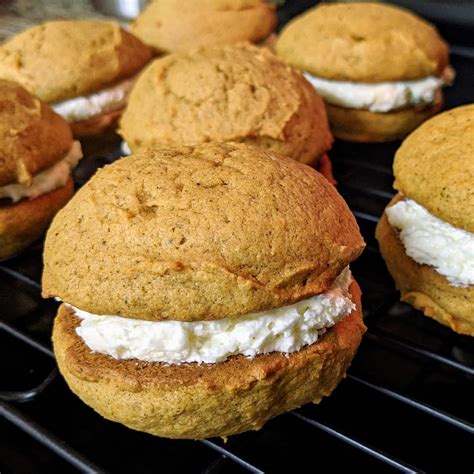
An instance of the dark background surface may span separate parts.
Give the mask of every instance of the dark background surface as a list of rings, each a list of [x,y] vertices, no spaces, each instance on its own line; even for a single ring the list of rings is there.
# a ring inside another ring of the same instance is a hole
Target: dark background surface
[[[179,472],[228,473],[261,470],[269,472],[295,472],[304,470],[362,468],[370,472],[405,470],[433,472],[472,472],[474,466],[472,446],[474,354],[472,339],[452,332],[398,301],[398,295],[378,251],[374,236],[376,222],[393,193],[391,168],[394,152],[400,144],[360,145],[336,142],[331,154],[339,189],[355,213],[368,246],[362,257],[351,266],[363,290],[363,303],[368,331],[346,379],[331,396],[317,405],[308,405],[272,420],[260,431],[234,436],[226,443],[218,438],[204,442],[167,440],[136,432],[103,419],[73,395],[55,370],[55,363],[50,353],[51,326],[57,304],[40,298],[41,242],[21,256],[0,265],[0,404],[0,409],[6,418],[0,418],[0,473],[64,473],[91,470],[118,472]],[[458,74],[454,86],[445,90],[446,109],[474,101],[474,52],[457,26],[443,25],[443,32],[452,42],[452,63]],[[86,157],[75,172],[76,184],[81,185],[96,169],[120,156],[117,139],[111,137],[108,141],[85,144]],[[279,14],[283,22],[315,2],[289,1]]]

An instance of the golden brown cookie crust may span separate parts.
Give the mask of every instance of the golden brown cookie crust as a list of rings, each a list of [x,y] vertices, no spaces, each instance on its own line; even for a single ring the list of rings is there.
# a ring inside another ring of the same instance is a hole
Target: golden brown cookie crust
[[[122,159],[100,170],[75,196],[69,205],[57,215],[47,235],[44,254],[43,293],[45,297],[57,296],[76,307],[95,314],[109,314],[145,320],[215,320],[283,306],[325,291],[343,269],[363,251],[364,244],[354,217],[336,189],[318,172],[293,160],[242,144],[229,143],[157,149]]]
[[[440,98],[433,106],[421,109],[415,108],[410,108],[391,112],[381,113],[372,112],[367,110],[355,109],[341,107],[326,103],[327,111],[332,131],[335,137],[348,141],[368,143],[384,142],[398,140],[403,138],[422,123],[440,111],[444,102]]]
[[[70,128],[66,121],[45,104],[32,95],[19,85],[10,81],[0,80],[0,187],[12,183],[30,184],[33,176],[50,167],[63,158],[71,148],[73,140]]]
[[[322,99],[310,84],[298,73],[285,65],[266,49],[243,44],[231,46],[211,48],[188,54],[174,54],[155,61],[139,78],[130,96],[127,108],[121,119],[119,132],[134,152],[161,145],[191,145],[213,141],[239,141],[269,149],[305,163],[315,162],[331,147],[332,139]]]
[[[435,216],[457,227],[474,233],[474,105],[467,105],[447,111],[433,118],[421,126],[406,139],[396,153],[394,161],[395,188],[427,209]]]
[[[183,52],[200,47],[205,47],[235,43],[245,41],[257,43],[268,37],[278,23],[274,5],[260,0],[200,0],[198,7],[195,0],[159,0],[150,3],[131,25],[131,31],[145,43],[159,53]]]
[[[47,22],[29,29],[13,37],[0,47],[0,78],[16,81],[33,92],[43,101],[51,103],[89,94],[135,74],[151,59],[151,52],[139,39],[121,28],[118,23],[106,21],[76,20]]]
[[[355,282],[349,287],[358,308],[333,327],[316,343],[288,356],[276,352],[258,356],[253,359],[237,356],[217,364],[195,364],[171,365],[130,360],[120,361],[98,353],[92,353],[75,331],[80,320],[62,304],[55,320],[53,335],[54,350],[60,370],[72,391],[104,417],[121,423],[133,429],[164,437],[196,439],[218,436],[224,437],[248,430],[258,430],[270,418],[310,402],[318,403],[323,396],[329,396],[345,374],[359,345],[366,328],[362,319],[359,288]]]
[[[22,200],[15,204],[5,204],[3,199],[0,205],[0,260],[14,256],[22,251],[42,236],[48,227],[55,214],[67,203],[74,193],[74,185],[71,177],[64,187],[43,195],[31,200],[27,199]]]
[[[448,47],[433,26],[408,11],[398,7],[375,3],[343,3],[317,6],[287,24],[280,35],[276,48],[277,54],[294,67],[326,79],[372,83],[387,81],[394,81],[418,79],[433,75],[439,76],[449,62]]]
[[[459,333],[474,336],[474,286],[465,288],[452,286],[445,277],[441,275],[431,266],[418,264],[406,254],[403,244],[398,237],[397,232],[390,225],[384,212],[376,230],[376,235],[382,255],[401,295],[401,300],[410,304],[421,311],[427,316]],[[393,205],[403,198],[398,194],[387,206]]]
[[[124,108],[121,109],[102,114],[98,116],[85,120],[70,123],[71,128],[73,133],[76,138],[85,138],[99,135],[111,128],[114,128],[123,112]]]

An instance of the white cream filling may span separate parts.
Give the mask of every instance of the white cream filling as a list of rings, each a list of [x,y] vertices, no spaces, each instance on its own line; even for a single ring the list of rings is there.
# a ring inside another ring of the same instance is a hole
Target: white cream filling
[[[93,117],[120,109],[126,105],[129,93],[134,84],[136,77],[125,80],[111,87],[102,90],[90,95],[77,97],[51,105],[54,110],[66,120],[70,123],[89,119]]]
[[[453,286],[466,287],[474,284],[474,234],[465,230],[456,227],[434,216],[423,207],[412,200],[406,199],[386,208],[387,217],[391,226],[399,231],[399,236],[405,248],[407,255],[420,264],[425,264],[434,267],[437,272],[446,277]]]
[[[120,147],[121,151],[124,156],[128,156],[132,154],[132,152],[128,144],[124,139],[121,143]]]
[[[317,341],[320,335],[350,313],[355,307],[348,292],[351,276],[348,267],[341,274],[330,289],[324,293],[288,306],[253,314],[214,321],[184,322],[176,321],[167,321],[153,322],[113,316],[102,316],[88,313],[70,306],[82,321],[75,331],[92,351],[111,356],[116,359],[137,359],[143,361],[176,364],[195,362],[202,363],[216,363],[224,361],[230,356],[239,354],[252,358],[258,355],[275,351],[289,354]]]
[[[53,191],[65,185],[70,176],[72,171],[83,156],[80,142],[75,140],[66,156],[51,167],[34,176],[30,185],[15,183],[0,187],[0,198],[6,198],[11,199],[13,203],[17,202],[22,199],[27,198],[33,199],[39,196]]]
[[[365,83],[329,80],[304,73],[305,77],[328,103],[344,107],[358,109],[366,109],[373,112],[387,112],[409,106],[430,105],[434,103],[439,90],[444,85],[450,83],[454,75],[454,71],[448,67],[441,77],[430,76],[418,80],[374,83]]]

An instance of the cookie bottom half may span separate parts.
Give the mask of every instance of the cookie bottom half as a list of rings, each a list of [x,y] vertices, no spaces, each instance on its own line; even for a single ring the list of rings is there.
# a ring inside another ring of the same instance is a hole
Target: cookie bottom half
[[[367,110],[355,109],[341,107],[326,103],[327,111],[331,129],[335,137],[349,141],[366,143],[385,142],[402,139],[422,123],[440,111],[444,102],[440,99],[433,106],[421,109],[415,108],[409,108],[397,111],[384,113],[372,112]]]
[[[311,402],[317,403],[331,393],[344,376],[355,354],[366,328],[362,319],[359,286],[353,281],[350,290],[357,308],[348,316],[334,326],[317,342],[289,355],[275,352],[258,356],[252,359],[238,355],[218,364],[193,364],[172,365],[142,362],[137,360],[118,360],[102,354],[91,352],[75,331],[80,321],[69,308],[62,304],[55,321],[53,335],[54,350],[60,370],[73,392],[105,418],[121,423],[133,429],[164,437],[198,439],[217,436],[224,437],[249,430],[259,430],[269,418]]]
[[[74,193],[74,184],[72,178],[69,178],[65,186],[62,187],[33,199],[24,199],[14,204],[10,204],[0,205],[0,260],[9,258],[19,253],[41,237],[47,229],[51,221],[57,212],[67,203]]]
[[[384,213],[376,229],[376,235],[382,255],[401,295],[401,300],[408,303],[429,317],[459,333],[474,336],[474,287],[463,288],[451,285],[447,279],[430,266],[426,265],[421,265],[416,262],[405,253],[405,249],[397,234],[388,221],[386,214]]]

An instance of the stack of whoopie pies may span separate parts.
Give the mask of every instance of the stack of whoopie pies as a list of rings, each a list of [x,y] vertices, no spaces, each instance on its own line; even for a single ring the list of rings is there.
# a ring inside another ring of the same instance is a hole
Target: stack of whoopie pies
[[[24,31],[0,46],[0,259],[12,257],[41,236],[57,212],[45,239],[43,295],[62,300],[54,325],[53,344],[60,371],[73,391],[100,414],[137,430],[173,438],[222,437],[261,427],[269,418],[329,395],[345,375],[364,333],[359,288],[348,267],[363,251],[364,243],[352,213],[334,186],[328,154],[335,136],[352,141],[377,142],[402,138],[442,108],[441,88],[453,79],[447,46],[433,26],[401,8],[371,3],[320,5],[297,18],[284,29],[273,52],[262,44],[276,27],[275,7],[261,0],[211,0],[193,1],[155,0],[126,30],[115,22],[83,20],[47,22]],[[394,171],[399,195],[389,204],[376,231],[382,253],[404,299],[458,332],[473,335],[473,105],[442,114],[424,124],[405,140],[395,158]],[[104,138],[104,132],[115,127],[130,155],[98,171],[74,196],[71,172],[83,155],[73,136]],[[149,64],[153,54],[163,55]]]

